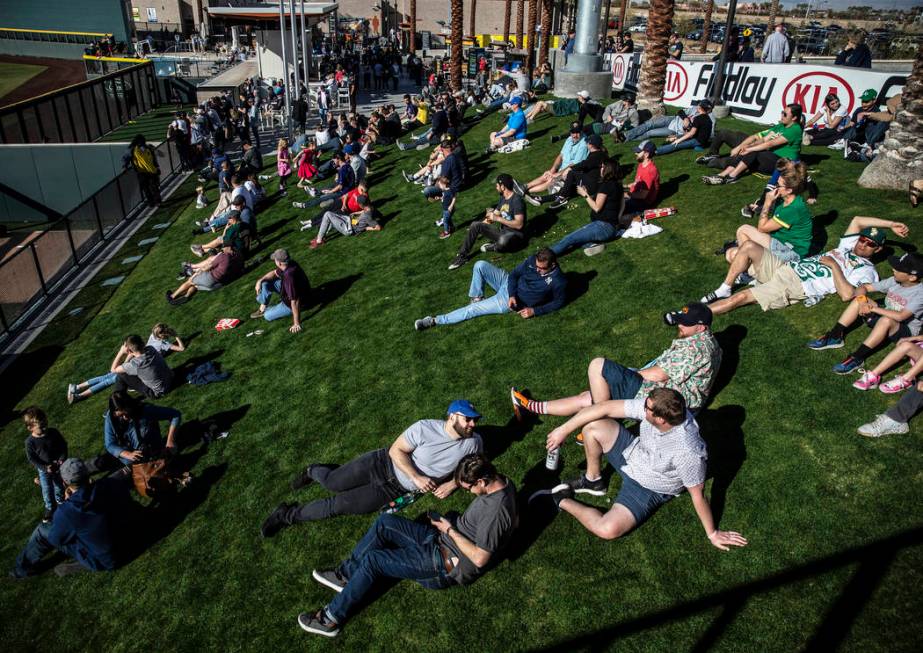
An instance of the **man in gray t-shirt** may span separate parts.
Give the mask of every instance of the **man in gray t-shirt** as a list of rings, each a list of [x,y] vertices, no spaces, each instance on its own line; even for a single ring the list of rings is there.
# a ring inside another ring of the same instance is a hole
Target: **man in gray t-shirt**
[[[305,631],[328,637],[336,637],[341,626],[352,614],[378,580],[386,578],[415,580],[427,589],[439,589],[471,583],[496,563],[518,523],[514,484],[498,473],[492,464],[478,453],[463,457],[454,473],[455,482],[476,497],[462,515],[445,517],[429,512],[429,525],[390,514],[380,516],[355,547],[350,556],[334,569],[313,571],[313,579],[338,593],[327,605],[311,613],[299,614],[298,623]]]
[[[449,405],[446,420],[420,420],[405,430],[388,449],[380,449],[363,454],[344,465],[312,464],[291,482],[292,489],[296,490],[316,481],[336,495],[304,504],[281,503],[263,523],[260,530],[264,537],[271,537],[280,530],[297,522],[314,521],[340,515],[370,513],[387,506],[390,502],[408,493],[413,495],[430,492],[441,500],[449,496],[457,487],[453,474],[459,462],[465,455],[482,452],[482,439],[473,431],[480,415],[468,400],[456,400]]]
[[[564,424],[548,433],[546,445],[549,450],[558,449],[572,432],[583,431],[586,472],[579,479],[554,487],[549,493],[558,508],[572,515],[591,532],[605,539],[615,539],[637,527],[656,512],[660,506],[686,490],[710,542],[719,549],[728,550],[729,546],[745,546],[748,542],[738,532],[717,530],[708,500],[704,494],[707,452],[696,422],[688,411],[682,394],[672,388],[654,388],[645,399],[604,401],[583,409]],[[600,458],[603,454],[622,477],[622,486],[610,509],[604,513],[596,508],[574,500],[575,493],[586,493],[598,496],[606,495],[607,485],[601,474]],[[633,437],[618,420],[626,418],[639,421],[639,437]]]
[[[127,338],[112,363],[110,370],[117,374],[115,390],[133,390],[140,393],[149,398],[156,398],[161,397],[169,391],[173,381],[173,374],[163,357],[154,347],[146,346],[143,340],[137,335],[132,335]]]

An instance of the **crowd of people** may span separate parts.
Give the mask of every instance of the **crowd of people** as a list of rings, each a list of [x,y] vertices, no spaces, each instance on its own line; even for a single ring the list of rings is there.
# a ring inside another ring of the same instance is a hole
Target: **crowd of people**
[[[405,96],[402,111],[388,103],[364,116],[352,101],[337,114],[318,99],[316,119],[295,106],[296,138],[276,141],[274,166],[267,168],[260,153],[261,111],[285,92],[282,80],[251,80],[238,98],[215,96],[190,114],[179,110],[168,130],[186,168],[199,174],[197,205],[204,211],[213,185],[219,195],[209,217],[196,222],[191,250],[201,261],[183,264],[180,287],[165,294],[171,307],[187,302],[199,291],[214,291],[247,274],[246,261],[260,242],[256,219],[263,208],[297,192],[293,209],[319,212],[300,222],[302,232],[317,230],[308,247],[315,251],[330,240],[382,229],[371,169],[383,148],[430,151],[418,171],[401,171],[410,193],[416,184],[431,210],[439,238],[459,241],[448,270],[463,268],[479,251],[511,264],[503,266],[481,259],[472,266],[468,296],[461,307],[414,320],[414,330],[423,331],[484,316],[514,313],[525,320],[568,308],[568,280],[560,261],[576,248],[593,257],[621,238],[644,236],[648,212],[662,209],[658,157],[690,149],[697,163],[719,171],[702,179],[707,185],[731,184],[754,172],[769,177],[761,196],[741,210],[746,221],[718,251],[728,262],[728,274],[714,290],[662,318],[676,333],[668,348],[646,365],[594,357],[587,366],[587,389],[568,396],[541,401],[511,387],[511,407],[518,420],[534,414],[567,417],[544,440],[550,457],[575,435],[585,454],[585,471],[576,479],[541,490],[530,499],[571,515],[598,538],[616,539],[641,526],[663,505],[686,492],[708,541],[721,551],[748,544],[740,533],[719,529],[704,490],[709,452],[696,418],[710,400],[724,354],[711,329],[715,317],[754,302],[765,311],[835,295],[848,304],[834,326],[807,346],[816,351],[843,347],[849,331],[862,320],[871,331],[833,371],[844,375],[862,369],[870,356],[891,341],[898,346],[875,368],[862,370],[857,390],[908,391],[897,406],[857,430],[868,437],[906,432],[908,419],[923,406],[923,386],[914,380],[923,366],[923,255],[908,253],[887,258],[894,275],[880,281],[874,263],[890,234],[906,238],[910,229],[898,220],[853,217],[837,247],[821,254],[814,250],[811,180],[800,157],[803,146],[880,141],[898,105],[890,98],[884,113],[874,90],[862,94],[862,108],[849,117],[834,94],[814,116],[805,116],[799,103],[786,105],[778,124],[751,134],[718,128],[709,101],[703,98],[675,115],[642,120],[631,95],[607,104],[582,90],[574,100],[554,100],[520,89],[508,70],[484,71],[481,88],[450,92],[440,66],[400,60],[388,45],[338,58],[333,50],[322,77],[332,83],[319,94],[355,93],[358,77],[373,90],[383,90],[391,75],[427,78],[418,96]],[[297,523],[384,511],[338,567],[313,570],[313,578],[336,594],[326,605],[297,617],[304,631],[335,637],[381,578],[412,579],[430,590],[470,584],[498,563],[520,522],[514,483],[488,460],[476,428],[481,416],[471,401],[452,400],[442,418],[416,421],[391,443],[341,464],[311,463],[290,484],[294,493],[316,482],[331,495],[308,503],[282,502],[265,517],[259,530],[266,539]],[[39,406],[24,411],[27,459],[35,468],[46,512],[16,562],[15,577],[31,576],[53,549],[70,556],[84,569],[113,570],[121,561],[115,519],[140,466],[161,461],[167,478],[182,419],[176,409],[147,402],[164,399],[179,381],[164,357],[187,346],[171,327],[157,323],[148,338],[126,336],[107,372],[67,386],[67,401],[73,405],[113,386],[103,421],[103,454],[88,463],[75,457]],[[519,179],[504,171],[493,176],[492,206],[456,236],[454,219],[459,195],[476,192],[464,137],[470,126],[489,118],[499,127],[474,147],[486,158],[528,137],[530,124],[547,114],[573,117],[554,158],[534,166],[535,178]],[[314,297],[305,267],[285,248],[276,248],[254,278],[254,320],[286,320],[290,334],[299,333]],[[556,242],[523,254],[532,239],[527,204],[554,212],[574,203],[589,220]],[[425,521],[412,521],[393,513],[426,493],[443,500],[459,488],[475,497],[463,514],[427,513]],[[137,172],[149,204],[159,203],[159,170],[150,147],[141,136],[133,141],[123,161]],[[577,494],[606,495],[603,456],[622,479],[618,494],[605,512],[576,499]],[[633,180],[612,152],[626,142],[635,156]],[[909,357],[912,369],[884,383],[882,376]]]

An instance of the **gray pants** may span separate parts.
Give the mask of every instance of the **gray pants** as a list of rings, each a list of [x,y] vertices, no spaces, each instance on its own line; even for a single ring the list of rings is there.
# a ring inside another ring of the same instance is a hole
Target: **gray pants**
[[[317,239],[322,241],[326,233],[332,228],[344,236],[348,236],[352,235],[352,229],[351,220],[348,215],[339,214],[332,211],[326,211],[323,215],[319,228]]]
[[[923,394],[917,388],[916,383],[901,396],[901,398],[898,403],[886,411],[887,416],[897,422],[902,423],[908,423],[910,419],[923,409]]]

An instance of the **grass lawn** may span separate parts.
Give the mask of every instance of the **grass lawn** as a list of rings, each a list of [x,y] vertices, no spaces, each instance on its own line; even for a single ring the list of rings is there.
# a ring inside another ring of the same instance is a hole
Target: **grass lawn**
[[[143,134],[148,141],[157,142],[165,140],[168,125],[173,121],[176,109],[173,105],[159,107],[137,117],[133,120],[100,138],[98,142],[112,142],[129,141],[137,134]],[[190,110],[195,107],[190,105],[183,108]]]
[[[5,96],[33,77],[47,69],[47,66],[29,64],[7,63],[0,63],[0,98]]]
[[[544,476],[544,438],[562,419],[548,417],[519,430],[512,421],[507,389],[514,383],[545,399],[584,390],[588,361],[599,355],[639,367],[660,353],[675,335],[659,316],[717,286],[726,266],[713,252],[743,222],[738,211],[764,184],[753,176],[723,188],[702,186],[691,151],[658,159],[664,186],[663,204],[680,208],[657,237],[616,242],[594,259],[575,252],[561,259],[575,296],[561,311],[535,320],[497,315],[417,334],[412,320],[465,304],[471,265],[447,272],[463,233],[441,242],[432,223],[440,211],[399,178],[399,169],[414,169],[427,153],[389,149],[371,166],[372,198],[384,216],[384,231],[333,240],[315,252],[306,247],[314,232],[299,232],[297,218],[313,217],[290,208],[296,189],[259,216],[264,241],[255,267],[230,287],[170,308],[163,299],[189,249],[196,180],[190,179],[132,240],[161,237],[147,249],[133,244],[108,265],[4,376],[0,521],[5,524],[0,557],[9,568],[42,513],[41,498],[23,454],[24,429],[15,412],[34,402],[44,407],[78,456],[100,453],[106,394],[68,408],[65,385],[104,372],[126,334],[146,334],[158,320],[173,325],[190,343],[186,353],[170,356],[171,365],[214,358],[234,374],[227,383],[179,387],[160,403],[180,408],[187,422],[217,415],[233,423],[230,437],[205,449],[194,443],[186,451],[198,479],[168,514],[150,518],[159,530],[143,554],[115,573],[44,576],[2,584],[0,601],[8,610],[0,631],[6,650],[134,651],[153,642],[158,651],[330,650],[331,644],[300,631],[296,614],[325,604],[331,593],[311,580],[311,568],[331,566],[347,555],[374,517],[344,517],[285,530],[269,541],[258,537],[259,522],[281,501],[308,501],[326,495],[319,487],[290,492],[288,481],[310,462],[344,462],[362,452],[387,445],[415,419],[440,416],[453,398],[469,397],[485,416],[480,429],[500,468],[526,495],[555,481]],[[844,306],[834,297],[815,305],[765,313],[751,306],[717,319],[714,328],[725,354],[713,401],[699,416],[715,478],[707,486],[722,528],[741,531],[751,545],[725,554],[710,545],[686,495],[669,503],[642,528],[613,543],[594,538],[569,516],[522,510],[521,530],[508,558],[470,588],[433,592],[404,581],[348,622],[336,645],[346,651],[582,650],[671,651],[919,651],[923,554],[921,421],[906,435],[870,441],[854,431],[894,401],[877,392],[861,393],[829,370],[845,352],[811,352],[804,345],[831,325]],[[833,245],[853,215],[879,215],[909,222],[912,232],[905,244],[923,244],[903,193],[861,190],[854,184],[861,167],[824,148],[807,148],[806,156],[822,192],[813,212]],[[530,128],[535,145],[522,153],[484,158],[479,152],[500,119],[493,116],[465,134],[475,186],[459,197],[456,224],[464,225],[494,203],[493,177],[502,170],[527,180],[547,167],[557,152],[547,135],[565,130],[566,119],[544,118]],[[319,298],[298,335],[288,334],[289,321],[245,323],[220,334],[212,328],[219,317],[244,317],[254,309],[253,284],[270,267],[268,253],[284,245],[306,269]],[[527,252],[487,257],[509,271],[538,245],[551,243],[586,222],[588,212],[582,200],[558,213],[528,207],[533,236]],[[442,503],[428,496],[405,510],[413,518],[428,510],[462,510],[471,499],[460,491]],[[564,447],[562,477],[579,474],[582,451],[572,442]],[[610,152],[632,164],[628,145],[611,145]],[[117,288],[99,286],[103,279],[128,274]],[[135,252],[146,254],[138,263],[121,264]],[[752,132],[756,125],[727,121]]]

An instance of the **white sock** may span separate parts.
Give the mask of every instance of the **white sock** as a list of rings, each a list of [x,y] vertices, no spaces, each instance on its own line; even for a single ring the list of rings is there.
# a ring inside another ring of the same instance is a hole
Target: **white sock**
[[[726,283],[722,283],[715,291],[715,295],[720,298],[726,298],[730,296],[732,292],[732,288]]]

